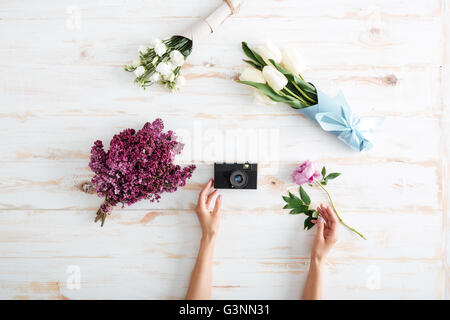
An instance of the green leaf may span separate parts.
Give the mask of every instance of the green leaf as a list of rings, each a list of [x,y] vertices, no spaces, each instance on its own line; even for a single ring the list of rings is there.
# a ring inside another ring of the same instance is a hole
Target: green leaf
[[[272,100],[276,102],[281,102],[286,103],[297,109],[304,108],[308,106],[303,104],[298,100],[289,96],[284,96],[280,94],[273,90],[270,86],[266,84],[248,81],[236,81],[239,83],[245,84],[253,87],[261,91],[261,92]]]
[[[261,71],[262,71],[263,67],[260,65],[250,60],[246,60],[244,59],[243,61],[249,64],[255,68]]]
[[[311,202],[311,200],[309,196],[303,188],[304,187],[300,186],[299,191],[301,198],[304,203],[309,206]]]
[[[283,197],[284,201],[287,202],[287,205],[285,205],[284,209],[291,209],[300,207],[304,206],[303,202],[297,197],[293,195],[293,194],[289,192],[290,197],[284,196]],[[292,198],[291,196],[292,194]]]
[[[308,230],[312,228],[313,226],[314,228],[314,222],[313,224],[311,220],[313,219],[311,217],[307,217],[309,218],[305,219],[304,224],[304,229]]]
[[[302,206],[297,206],[299,207],[295,208],[298,212],[302,213],[307,214],[308,210],[309,212],[309,207],[306,205],[300,205]]]
[[[306,213],[308,211],[308,207],[306,206],[303,206],[294,208],[290,211],[290,214],[297,214]]]
[[[327,176],[326,175],[326,169],[324,165],[321,171],[322,178],[323,177]]]
[[[315,209],[312,213],[311,217],[314,219],[317,219],[319,215],[317,211]]]
[[[242,42],[242,48],[246,56],[253,60],[253,61],[261,66],[261,68],[265,66],[266,66],[266,64],[265,62],[259,54],[249,48],[246,42]]]
[[[294,75],[285,69],[279,64],[274,61],[275,60],[270,59],[269,61],[274,65],[276,69],[280,72],[292,83],[293,83],[300,88],[303,92],[299,92],[299,94],[309,102],[309,106],[310,106],[317,103],[317,91],[315,87],[311,84],[305,81],[297,75]]]
[[[342,174],[340,173],[329,173],[331,174],[327,174],[329,175],[325,177],[325,180],[331,180],[336,178]]]
[[[298,197],[293,194],[289,191],[289,196],[291,200],[292,201],[296,201],[294,202],[300,204],[298,205],[303,205],[303,201]]]

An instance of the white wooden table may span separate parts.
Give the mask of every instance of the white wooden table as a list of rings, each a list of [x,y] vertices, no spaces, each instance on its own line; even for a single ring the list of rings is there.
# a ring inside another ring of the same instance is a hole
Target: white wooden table
[[[340,240],[327,265],[324,293],[326,298],[365,299],[407,298],[444,299],[450,298],[449,209],[450,8],[448,0],[392,0],[248,1],[238,16],[231,18],[212,38],[195,48],[184,70],[188,82],[181,92],[172,95],[160,87],[144,91],[132,85],[132,76],[121,67],[136,57],[137,47],[154,37],[175,34],[218,5],[220,0],[183,1],[179,0],[113,0],[109,1],[65,0],[20,1],[6,0],[0,1],[0,299],[176,299],[184,297],[201,233],[193,210],[201,184],[211,176],[213,161],[255,160],[261,165],[258,192],[223,192],[225,214],[215,252],[213,294],[214,299],[299,299],[308,269],[310,246],[315,232],[302,230],[304,216],[290,216],[282,208],[281,195],[296,188],[288,177],[296,165],[307,159],[344,174],[329,186],[344,219],[369,237],[366,242],[341,227]],[[81,189],[92,176],[88,166],[90,148],[96,138],[108,142],[112,135],[127,127],[137,128],[160,116],[168,129],[176,130],[187,144],[181,163],[196,163],[199,167],[185,189],[164,196],[160,203],[142,202],[128,208],[116,208],[103,229],[92,222],[102,199]],[[254,106],[250,89],[233,81],[243,66],[240,41],[255,45],[269,38],[282,46],[296,46],[309,64],[305,76],[330,95],[342,88],[355,113],[363,117],[386,116],[385,124],[379,132],[376,147],[368,153],[356,154],[289,106]],[[313,189],[314,203],[327,202],[323,194]],[[251,149],[254,137],[258,146],[256,154]],[[231,138],[239,135],[240,145]],[[81,281],[77,290],[77,275]]]

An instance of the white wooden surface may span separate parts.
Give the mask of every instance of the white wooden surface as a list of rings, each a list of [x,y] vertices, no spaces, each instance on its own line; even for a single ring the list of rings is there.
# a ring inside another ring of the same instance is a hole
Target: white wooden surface
[[[38,1],[0,1],[0,299],[178,299],[184,296],[201,234],[193,209],[199,188],[211,175],[214,160],[258,160],[261,166],[258,192],[223,192],[225,213],[215,254],[213,298],[220,299],[299,299],[308,267],[309,249],[314,233],[302,230],[303,216],[289,216],[281,209],[283,192],[296,189],[288,176],[297,164],[308,158],[344,175],[329,186],[345,219],[369,237],[366,242],[341,228],[340,240],[328,262],[324,292],[326,298],[398,299],[446,299],[450,298],[449,211],[450,72],[450,12],[448,0],[358,0],[282,1],[268,0],[248,1],[239,14],[228,21],[212,38],[195,47],[184,72],[189,81],[181,92],[173,95],[160,88],[143,91],[132,85],[132,76],[122,71],[122,65],[135,58],[137,47],[154,37],[177,33],[219,4],[219,0],[184,1],[180,0]],[[114,133],[128,127],[137,128],[159,116],[169,128],[179,132],[188,146],[181,163],[198,163],[198,168],[189,184],[177,193],[166,195],[160,203],[140,203],[125,209],[117,208],[102,229],[92,221],[101,201],[97,196],[83,192],[81,186],[92,177],[88,165],[90,147],[96,138],[108,141]],[[271,107],[254,105],[250,88],[232,82],[243,65],[240,41],[245,40],[254,45],[268,38],[283,46],[296,46],[309,64],[305,76],[330,94],[343,89],[354,111],[361,116],[386,116],[386,122],[379,133],[375,150],[357,155],[291,108],[282,105]],[[81,289],[71,289],[67,284],[73,265],[81,271]],[[250,136],[242,145],[227,139],[227,134]],[[251,137],[258,139],[256,153],[240,151],[249,149]],[[321,193],[313,190],[315,202],[327,201]]]

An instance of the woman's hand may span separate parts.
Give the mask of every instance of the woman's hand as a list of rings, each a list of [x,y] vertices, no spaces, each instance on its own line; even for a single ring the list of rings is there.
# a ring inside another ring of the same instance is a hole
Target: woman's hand
[[[311,252],[311,260],[309,270],[304,289],[302,298],[306,300],[317,300],[322,298],[322,285],[323,263],[329,252],[337,241],[337,236],[338,222],[335,213],[328,207],[321,206],[316,208],[320,215],[317,220],[312,220],[312,222],[316,224],[317,228],[316,234]]]
[[[213,180],[211,179],[203,187],[200,193],[195,211],[196,211],[203,233],[195,266],[191,276],[190,284],[186,295],[186,299],[193,300],[205,300],[211,298],[212,274],[212,267],[215,238],[219,228],[220,216],[221,197],[220,195],[216,198],[214,208],[210,210],[210,205],[214,196],[215,196],[218,190],[211,191]]]
[[[213,181],[211,178],[203,187],[199,195],[198,201],[195,212],[196,211],[202,230],[203,238],[213,239],[219,230],[221,201],[221,195],[218,196],[215,201],[214,207],[210,210],[210,205],[213,199],[217,192],[217,190],[211,191]]]
[[[328,255],[328,254],[338,239],[338,222],[336,216],[330,207],[325,207],[321,204],[317,209],[320,215],[318,219],[311,221],[317,225],[317,230],[311,253],[311,259],[321,263]]]

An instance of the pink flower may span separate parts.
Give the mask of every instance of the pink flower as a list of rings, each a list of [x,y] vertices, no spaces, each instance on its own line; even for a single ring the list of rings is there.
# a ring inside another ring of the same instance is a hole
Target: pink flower
[[[310,184],[314,182],[314,178],[320,179],[321,177],[321,173],[317,170],[315,169],[314,165],[311,161],[307,160],[299,166],[299,168],[292,173],[292,178],[294,183],[298,185],[302,185],[306,183]]]

